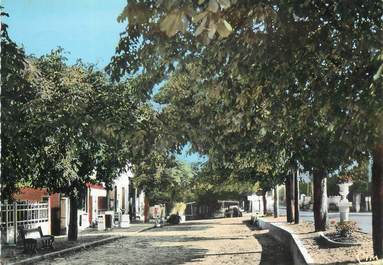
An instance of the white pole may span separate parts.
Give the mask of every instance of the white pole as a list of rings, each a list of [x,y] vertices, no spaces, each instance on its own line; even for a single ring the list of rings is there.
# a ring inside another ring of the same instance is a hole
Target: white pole
[[[17,204],[15,201],[13,204],[13,220],[14,236],[14,242],[16,246],[17,240]]]
[[[5,205],[6,219],[6,243],[8,243],[9,237],[9,230],[8,217],[9,205],[7,201],[5,201]]]
[[[47,207],[48,221],[48,234],[51,234],[52,230],[51,232],[51,210],[50,212],[51,207],[50,209],[51,203],[51,197],[49,194]]]

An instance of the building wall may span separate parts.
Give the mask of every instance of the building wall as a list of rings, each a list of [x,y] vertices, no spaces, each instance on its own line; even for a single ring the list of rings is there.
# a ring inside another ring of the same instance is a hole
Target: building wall
[[[252,195],[248,196],[248,200],[250,201],[250,208],[249,210],[254,213],[258,212],[263,213],[263,200],[262,196],[259,196],[254,193]],[[266,197],[267,209],[265,210],[270,211],[274,210],[273,209],[274,197],[272,196],[272,192],[267,192]]]
[[[21,201],[34,202],[41,202],[49,200],[50,210],[49,208],[50,214],[49,223],[48,225],[44,224],[42,228],[44,233],[47,233],[55,235],[60,235],[60,194],[58,193],[49,194],[46,188],[40,189],[28,187],[22,187],[19,192],[14,194],[13,197],[16,201],[23,202]]]
[[[13,198],[17,201],[24,201],[37,202],[41,202],[45,196],[46,197],[49,196],[47,190],[48,189],[38,189],[27,187],[23,187],[25,188],[21,188],[19,192],[13,195]]]
[[[137,191],[136,208],[136,219],[137,217],[140,221],[144,221],[144,217],[145,201],[145,193],[142,191],[138,192]]]
[[[50,195],[50,217],[51,222],[50,224],[51,230],[50,228],[52,236],[53,235],[60,235],[60,195],[59,193],[55,193],[55,194]]]
[[[106,201],[106,197],[98,197],[98,210],[101,211],[106,211],[107,209]]]
[[[131,171],[127,169],[127,172],[123,172],[114,182],[114,205],[116,206],[114,210],[117,212],[124,212],[126,215],[129,211],[129,193],[130,179],[131,179],[133,175]]]

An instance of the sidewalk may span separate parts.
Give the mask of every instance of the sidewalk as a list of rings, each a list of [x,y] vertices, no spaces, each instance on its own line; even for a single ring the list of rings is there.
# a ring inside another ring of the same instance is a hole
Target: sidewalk
[[[55,236],[54,250],[47,249],[41,250],[36,254],[29,254],[23,253],[23,249],[22,242],[19,242],[15,247],[7,246],[2,246],[2,251],[1,264],[32,264],[39,260],[62,255],[71,252],[79,251],[91,247],[107,243],[117,239],[138,233],[149,229],[153,227],[153,224],[145,224],[141,223],[139,224],[131,224],[129,228],[113,228],[112,230],[104,231],[98,231],[97,228],[90,228],[79,232],[77,241],[67,241],[67,235]]]
[[[137,233],[151,228],[154,227],[154,223],[131,223],[129,228],[113,228],[112,230],[102,231],[97,230],[97,228],[88,228],[80,232],[79,231],[79,236],[87,236],[92,235],[90,236],[99,235],[127,235],[131,233]],[[58,236],[61,237],[66,237],[66,235],[62,236]]]

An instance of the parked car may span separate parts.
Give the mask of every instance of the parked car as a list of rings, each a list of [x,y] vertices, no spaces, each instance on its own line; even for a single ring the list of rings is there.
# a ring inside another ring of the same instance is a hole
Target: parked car
[[[242,217],[242,213],[241,209],[237,206],[230,206],[225,212],[225,217]]]
[[[181,220],[181,217],[177,214],[171,214],[167,220],[168,223],[170,224],[177,225],[175,224],[180,224]]]

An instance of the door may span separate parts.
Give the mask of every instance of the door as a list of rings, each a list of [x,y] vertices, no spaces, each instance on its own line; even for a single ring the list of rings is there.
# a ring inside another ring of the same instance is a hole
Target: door
[[[95,222],[97,221],[98,213],[98,196],[92,196],[92,219],[94,220],[91,220]]]

